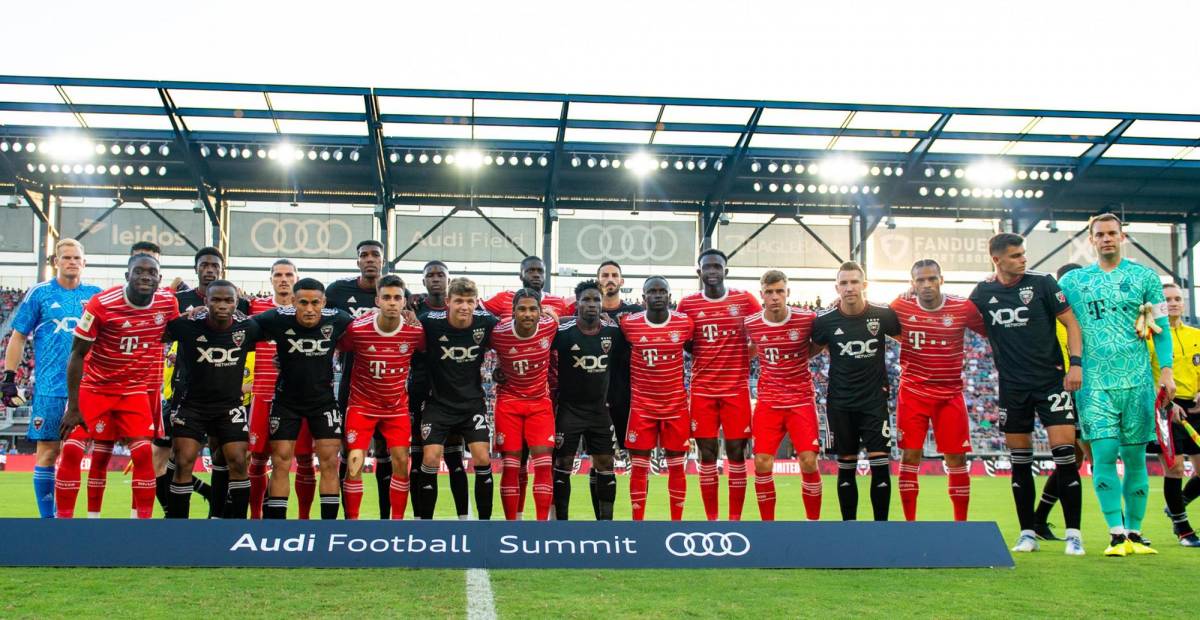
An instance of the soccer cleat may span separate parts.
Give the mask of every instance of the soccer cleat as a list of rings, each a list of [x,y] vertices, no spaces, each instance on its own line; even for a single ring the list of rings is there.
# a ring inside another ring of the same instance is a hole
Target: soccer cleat
[[[1055,535],[1051,529],[1053,526],[1048,523],[1035,523],[1031,529],[1039,540],[1054,541],[1064,540]]]
[[[1123,534],[1112,534],[1110,544],[1104,551],[1104,555],[1108,557],[1124,557],[1133,552],[1125,535]]]
[[[1012,549],[1013,552],[1034,552],[1039,550],[1039,544],[1036,537],[1026,534],[1022,534],[1019,538],[1016,545]]]
[[[1154,555],[1158,554],[1157,550],[1151,548],[1147,542],[1137,533],[1130,532],[1127,537],[1127,548],[1132,554],[1139,555]]]
[[[1065,555],[1080,556],[1086,555],[1081,538],[1078,536],[1068,536],[1066,538]]]
[[[1200,538],[1194,533],[1189,533],[1179,537],[1179,544],[1184,547],[1200,547]]]

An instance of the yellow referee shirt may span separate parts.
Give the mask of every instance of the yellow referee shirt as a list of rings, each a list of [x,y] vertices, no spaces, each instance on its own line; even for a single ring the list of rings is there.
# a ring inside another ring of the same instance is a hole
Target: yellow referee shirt
[[[1200,371],[1200,329],[1182,324],[1171,328],[1171,332],[1174,352],[1173,375],[1177,390],[1176,398],[1191,400],[1196,396]],[[1148,346],[1154,378],[1157,383],[1160,372],[1152,338]]]

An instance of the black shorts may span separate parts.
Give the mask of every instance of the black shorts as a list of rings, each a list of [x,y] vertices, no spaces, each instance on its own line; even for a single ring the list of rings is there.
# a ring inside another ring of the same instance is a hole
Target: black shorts
[[[828,424],[833,440],[832,449],[826,450],[840,456],[858,455],[860,447],[869,452],[889,452],[893,435],[890,423],[887,403],[885,401],[876,405],[847,407],[830,404],[826,408]]]
[[[1060,381],[1039,389],[1014,389],[1001,387],[999,391],[999,427],[1003,433],[1026,434],[1034,432],[1035,418],[1040,420],[1044,427],[1060,425],[1078,425],[1078,416],[1075,409],[1073,393],[1063,390]]]
[[[1172,423],[1171,427],[1172,439],[1175,450],[1175,454],[1189,456],[1200,455],[1200,448],[1181,425]],[[1186,419],[1193,428],[1200,431],[1200,413],[1186,414]],[[1189,399],[1176,399],[1175,403],[1186,410],[1195,407],[1195,403]],[[1147,444],[1147,453],[1161,454],[1161,445],[1156,441]]]
[[[172,438],[188,438],[204,444],[211,435],[221,445],[228,443],[249,442],[248,419],[246,407],[240,404],[233,408],[227,407],[195,406],[184,403],[174,409],[170,416],[169,433]]]
[[[574,457],[577,453],[582,440],[589,455],[614,455],[616,440],[614,426],[608,412],[601,408],[585,408],[559,402],[557,409],[555,424],[555,458],[564,457]]]
[[[481,442],[486,443],[490,441],[491,432],[489,427],[485,408],[481,407],[477,410],[464,412],[448,410],[431,401],[427,401],[421,414],[420,435],[423,445],[446,445],[448,438],[452,435],[460,435],[468,444]]]
[[[334,439],[341,439],[343,434],[343,416],[335,401],[331,400],[323,403],[299,405],[280,402],[277,397],[272,403],[269,420],[269,436],[271,441],[295,441],[299,436],[302,420],[307,422],[313,440]]]
[[[615,392],[610,390],[608,397],[608,402],[609,414],[617,440],[617,443],[623,450],[630,412],[630,395],[628,390],[621,392]]]

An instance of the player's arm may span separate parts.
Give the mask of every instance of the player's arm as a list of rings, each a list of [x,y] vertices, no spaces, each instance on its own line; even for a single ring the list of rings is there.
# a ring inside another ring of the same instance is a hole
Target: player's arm
[[[1068,391],[1077,391],[1082,383],[1081,357],[1082,353],[1082,339],[1080,327],[1072,309],[1068,307],[1057,315],[1057,320],[1067,329],[1067,344],[1070,364],[1064,379],[1064,389]]]
[[[77,336],[73,341],[72,348],[68,358],[66,373],[68,399],[66,411],[60,427],[60,436],[66,438],[76,426],[82,425],[82,419],[79,409],[79,387],[82,379],[84,359],[92,346],[93,341]]]
[[[19,406],[24,403],[19,395],[15,380],[16,369],[20,367],[27,339],[26,335],[15,329],[11,333],[8,348],[5,354],[5,362],[3,379],[0,383],[0,393],[4,406],[10,407]]]
[[[1157,276],[1148,272],[1145,287],[1146,292],[1145,302],[1151,305],[1151,318],[1160,329],[1156,333],[1152,331],[1152,338],[1155,352],[1160,370],[1157,384],[1161,387],[1166,389],[1168,398],[1173,400],[1176,393],[1176,388],[1173,376],[1173,355],[1174,349],[1169,321],[1167,314],[1165,297],[1162,292],[1162,286]]]

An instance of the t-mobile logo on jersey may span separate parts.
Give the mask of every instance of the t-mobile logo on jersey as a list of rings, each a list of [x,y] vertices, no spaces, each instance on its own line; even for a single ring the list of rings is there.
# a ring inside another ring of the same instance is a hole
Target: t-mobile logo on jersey
[[[381,379],[385,374],[390,374],[387,368],[387,364],[385,360],[370,360],[369,365],[371,376],[376,379]]]
[[[1108,305],[1104,299],[1097,299],[1086,303],[1086,308],[1088,313],[1092,319],[1097,321],[1101,320],[1109,309]]]
[[[1028,311],[1028,307],[1022,306],[1014,309],[1005,308],[994,310],[988,310],[993,325],[997,325],[1006,327],[1019,326],[1023,326],[1027,324],[1029,320],[1027,315]]]
[[[768,363],[774,364],[778,362],[780,358],[780,353],[778,348],[770,347],[772,348],[765,348],[761,350],[761,354]]]
[[[915,350],[921,350],[922,346],[927,340],[926,333],[921,331],[914,331],[909,333],[909,341]]]
[[[645,362],[648,367],[655,367],[655,363],[659,358],[657,349],[642,349],[642,356]]]
[[[227,348],[213,347],[211,348],[198,348],[198,362],[203,363],[207,363],[219,366],[230,365],[240,360],[240,348]]]
[[[589,372],[598,372],[608,369],[608,355],[602,355],[598,356],[586,355],[584,356],[573,356],[574,363],[572,368],[579,368]]]
[[[714,324],[709,324],[701,326],[702,334],[705,340],[710,343],[714,342],[718,333],[718,326]]]
[[[529,367],[529,360],[514,360],[511,365],[512,365],[514,371],[519,375],[524,375]]]
[[[138,336],[125,336],[120,339],[119,347],[124,354],[128,355],[132,354],[134,350],[140,347]]]

